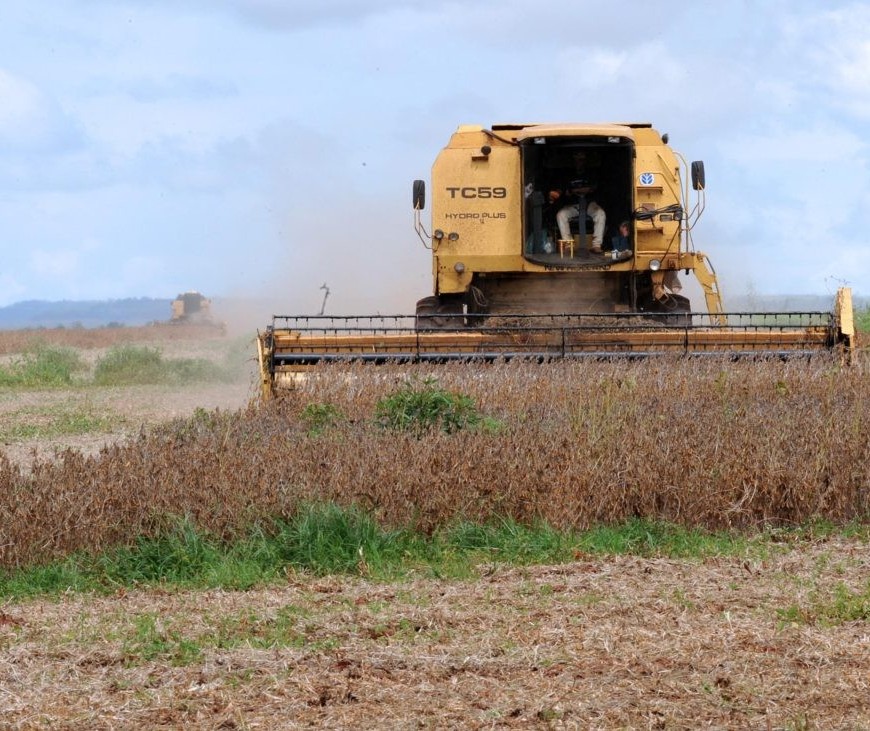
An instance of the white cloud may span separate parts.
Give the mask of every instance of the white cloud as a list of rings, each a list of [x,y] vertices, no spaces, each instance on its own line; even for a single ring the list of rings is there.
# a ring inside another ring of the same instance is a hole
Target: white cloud
[[[78,136],[74,126],[61,110],[55,101],[29,81],[0,69],[0,149],[17,152],[51,152],[69,148],[76,142]]]
[[[240,19],[245,23],[272,31],[296,31],[315,27],[353,25],[394,11],[417,10],[432,11],[444,6],[460,7],[456,0],[368,0],[364,3],[357,0],[318,0],[314,2],[279,0],[125,0],[129,7],[144,6],[148,8],[163,5],[177,11],[192,9],[203,14],[226,13]],[[122,4],[114,0],[100,0],[103,4],[116,6]],[[90,5],[96,0],[89,0]]]
[[[121,292],[139,291],[147,288],[154,279],[158,279],[166,272],[167,263],[161,256],[145,255],[133,255],[122,262],[120,270],[114,277],[114,283]]]
[[[32,252],[30,258],[30,266],[33,272],[41,278],[66,280],[75,278],[78,274],[81,256],[79,251],[66,248],[62,249],[48,250],[38,249]]]
[[[792,17],[789,23],[789,34],[795,46],[802,51],[808,62],[807,72],[813,85],[819,86],[822,92],[806,98],[807,103],[829,104],[865,119],[870,118],[870,40],[867,36],[867,30],[870,26],[870,5],[860,2]]]
[[[854,40],[842,53],[841,57],[835,62],[832,68],[832,85],[837,94],[842,96],[842,106],[859,116],[870,119],[870,40]],[[870,18],[868,18],[866,27],[870,27]]]
[[[799,93],[793,80],[779,77],[760,77],[755,80],[753,97],[759,100],[764,100],[765,106],[782,110],[795,106],[799,100]]]
[[[722,146],[728,161],[758,171],[767,163],[785,164],[824,163],[836,164],[855,160],[858,155],[867,152],[867,142],[851,131],[837,124],[814,123],[810,128],[794,127],[787,129],[775,124],[763,134],[741,135],[733,138]]]
[[[8,306],[20,300],[25,296],[29,289],[28,285],[22,282],[20,277],[12,275],[3,271],[0,275],[0,307]]]
[[[122,82],[101,81],[94,88],[110,90],[114,93],[127,92],[136,102],[151,103],[174,99],[199,102],[206,100],[238,96],[238,88],[230,81],[203,76],[174,73],[170,73],[160,78],[135,78]]]
[[[629,53],[622,51],[613,51],[602,48],[571,48],[562,54],[562,58],[557,64],[563,84],[567,89],[576,89],[595,90],[603,88],[610,88],[629,72]]]

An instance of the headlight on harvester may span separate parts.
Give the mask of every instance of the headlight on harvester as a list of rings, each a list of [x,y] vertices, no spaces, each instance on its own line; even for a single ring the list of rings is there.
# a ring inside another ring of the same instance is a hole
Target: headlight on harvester
[[[651,271],[658,271],[661,267],[661,261],[657,259],[652,259],[649,263],[649,267]]]
[[[454,266],[454,270],[459,274],[461,274],[465,271],[465,267],[464,263],[460,262],[456,262]]]

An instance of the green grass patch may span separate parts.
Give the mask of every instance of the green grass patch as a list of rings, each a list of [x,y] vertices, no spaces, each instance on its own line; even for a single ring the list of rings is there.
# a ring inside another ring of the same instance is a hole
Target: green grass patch
[[[185,666],[198,661],[202,653],[203,646],[194,639],[184,637],[180,632],[164,626],[160,618],[156,614],[147,613],[135,617],[133,631],[122,641],[122,653],[125,665],[129,667],[156,660],[167,662],[174,666]]]
[[[304,408],[301,414],[301,418],[306,426],[308,436],[317,436],[332,428],[345,419],[345,417],[339,409],[335,405],[328,403],[310,403]]]
[[[279,607],[273,615],[263,615],[250,611],[245,611],[233,616],[223,618],[218,625],[198,638],[200,642],[210,647],[228,649],[244,646],[256,649],[291,648],[325,649],[338,643],[332,638],[319,638],[307,620],[309,614],[307,610],[292,604]]]
[[[465,429],[478,429],[497,433],[502,425],[495,419],[480,414],[472,398],[464,394],[451,392],[439,386],[436,379],[431,377],[421,380],[412,380],[376,404],[375,422],[382,427],[398,431],[409,431],[419,436],[431,430],[440,430],[449,434]]]
[[[483,560],[495,561],[518,565],[526,565],[534,563],[557,563],[571,560],[575,557],[579,540],[582,536],[556,531],[544,522],[531,526],[525,526],[512,520],[503,519],[484,524],[460,522],[448,527],[439,535],[441,556],[457,555],[463,558],[471,558],[473,564]]]
[[[49,439],[63,436],[110,432],[116,429],[126,421],[117,415],[108,416],[86,406],[82,408],[49,408],[19,411],[8,414],[4,420],[6,424],[0,423],[0,441],[11,442],[29,439]]]
[[[306,507],[293,520],[281,524],[274,538],[277,559],[283,564],[320,574],[388,574],[407,557],[426,555],[426,540],[408,530],[388,530],[381,528],[371,516],[355,508],[347,509],[328,503]]]
[[[595,527],[578,536],[577,549],[592,554],[627,554],[645,556],[665,556],[673,558],[702,558],[717,555],[730,555],[747,552],[752,546],[752,541],[743,536],[705,531],[662,522],[636,519],[619,526],[603,526]]]
[[[863,590],[853,591],[840,581],[831,593],[823,594],[819,591],[813,591],[807,603],[795,604],[777,611],[778,617],[781,623],[790,623],[826,626],[834,626],[853,621],[870,621],[870,581],[867,581]]]
[[[568,562],[589,554],[603,555],[622,554],[675,556],[701,559],[713,555],[745,555],[754,550],[754,543],[745,537],[707,533],[662,523],[635,520],[623,525],[575,533],[561,533],[544,524],[525,526],[506,519],[482,525],[460,521],[430,536],[404,529],[385,529],[362,510],[327,503],[306,506],[291,519],[253,528],[245,538],[227,543],[198,530],[189,520],[172,520],[158,538],[141,538],[132,544],[95,555],[81,554],[47,565],[0,573],[0,597],[20,597],[76,591],[111,592],[120,587],[156,585],[189,588],[212,588],[243,589],[285,580],[288,571],[320,575],[334,574],[364,576],[379,580],[397,580],[416,575],[456,578],[476,577],[482,566],[549,564]]]
[[[72,348],[61,347],[38,344],[5,366],[0,366],[0,387],[20,387],[27,388],[64,387],[73,384],[75,377],[87,369],[78,351]]]
[[[183,385],[200,382],[229,382],[240,379],[246,371],[246,363],[240,343],[233,343],[219,362],[202,358],[165,358],[159,348],[127,344],[114,346],[98,359],[91,372],[77,349],[38,344],[0,367],[0,387],[28,389],[79,386]]]
[[[870,334],[870,307],[861,311],[855,311],[855,325],[858,332],[866,333]]]
[[[274,613],[262,614],[248,610],[210,621],[206,618],[205,627],[196,631],[178,629],[173,622],[153,613],[144,613],[133,616],[130,624],[119,635],[124,666],[133,667],[156,661],[176,666],[187,666],[201,661],[204,650],[246,647],[256,649],[301,648],[315,651],[334,648],[339,644],[337,639],[330,636],[308,622],[306,610],[293,605],[278,607]]]
[[[182,385],[197,382],[220,381],[229,380],[227,369],[205,359],[195,358],[165,359],[158,348],[132,345],[113,346],[105,355],[98,360],[94,369],[93,381],[96,386],[118,386],[163,384]]]

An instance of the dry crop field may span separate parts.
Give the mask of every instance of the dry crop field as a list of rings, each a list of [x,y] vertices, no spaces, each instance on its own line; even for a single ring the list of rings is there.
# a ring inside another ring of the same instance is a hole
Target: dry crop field
[[[96,454],[102,446],[116,442],[138,432],[141,426],[161,423],[173,418],[187,416],[199,408],[238,409],[252,397],[251,377],[253,360],[240,365],[239,375],[219,383],[203,382],[182,385],[164,384],[138,384],[82,388],[66,387],[26,388],[0,388],[0,448],[15,464],[28,465],[36,456],[49,458],[58,450],[72,448],[85,454]],[[158,324],[141,327],[69,328],[0,331],[0,366],[10,364],[34,347],[51,346],[75,350],[85,365],[91,367],[113,347],[128,346],[159,350],[167,358],[193,358],[213,362],[222,361],[229,347],[241,347],[232,336],[224,336],[218,328]],[[59,423],[67,426],[75,418],[83,421],[83,429],[52,428]]]
[[[317,577],[288,569],[284,583],[238,592],[119,587],[114,596],[76,595],[0,603],[0,724],[13,728],[367,728],[870,728],[870,551],[861,531],[799,538],[789,533],[745,553],[696,559],[581,554],[565,565],[519,567],[484,562],[471,579],[442,579],[422,574],[392,583],[357,577]],[[480,522],[500,516],[573,530],[640,517],[748,535],[823,520],[838,525],[866,523],[870,510],[870,366],[863,355],[851,369],[823,359],[810,362],[687,362],[512,364],[426,368],[325,368],[291,399],[265,406],[250,404],[251,380],[165,390],[166,409],[157,408],[159,388],[0,391],[6,434],[16,418],[33,418],[21,400],[61,408],[68,398],[90,399],[96,410],[125,408],[122,429],[101,433],[99,445],[49,438],[34,454],[7,443],[0,458],[0,563],[4,568],[37,564],[78,551],[97,551],[155,533],[165,515],[185,515],[212,534],[232,541],[258,520],[291,515],[303,504],[317,499],[364,507],[384,525],[430,533],[458,517]],[[424,394],[436,387],[472,399],[474,420],[445,429],[397,429],[383,403],[397,392]],[[168,353],[218,354],[219,343],[180,340],[161,343]]]

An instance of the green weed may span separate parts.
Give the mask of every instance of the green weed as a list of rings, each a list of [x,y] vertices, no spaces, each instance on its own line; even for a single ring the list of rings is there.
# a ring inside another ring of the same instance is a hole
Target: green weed
[[[134,546],[120,548],[104,556],[98,563],[104,578],[111,583],[130,584],[164,581],[183,584],[204,575],[208,570],[222,559],[220,546],[206,534],[197,530],[191,521],[186,519],[171,521],[171,527],[158,537],[150,539],[139,538]]]
[[[43,345],[39,344],[27,351],[7,366],[0,368],[0,387],[21,387],[30,388],[70,386],[73,382],[74,376],[84,370],[85,366],[78,352],[71,348]]]
[[[258,649],[268,649],[284,647],[304,647],[309,643],[308,636],[302,621],[307,617],[307,612],[294,605],[288,605],[279,608],[273,617],[264,617],[252,612],[245,612],[235,616],[223,618],[219,625],[208,638],[209,644],[222,649],[230,649],[241,646],[246,646]]]
[[[159,349],[129,345],[113,346],[106,354],[97,361],[94,372],[94,384],[108,386],[139,384],[158,383],[163,379],[162,357]]]
[[[0,427],[0,441],[9,442],[30,439],[49,439],[62,436],[109,432],[117,428],[124,420],[118,416],[112,417],[97,413],[91,408],[44,409],[34,412],[21,411],[10,415],[16,418],[10,426]]]
[[[495,429],[497,422],[491,419],[486,422],[478,411],[472,398],[466,395],[452,392],[440,387],[435,378],[426,378],[421,381],[411,381],[394,393],[380,400],[376,406],[376,421],[380,426],[398,431],[409,431],[418,435],[433,429],[439,429],[449,434],[463,429],[481,426],[489,430]]]
[[[202,653],[202,648],[198,642],[183,637],[179,632],[166,628],[158,615],[148,613],[135,617],[133,631],[130,636],[124,640],[122,648],[125,664],[132,666],[144,661],[161,660],[169,661],[173,666],[186,666],[198,661]]]
[[[869,580],[863,590],[853,591],[841,582],[836,585],[832,595],[823,595],[817,591],[813,592],[809,601],[804,605],[794,604],[776,612],[781,623],[792,623],[829,626],[855,621],[870,621],[870,582]]]
[[[273,616],[262,616],[252,611],[246,611],[234,616],[222,617],[215,623],[208,623],[205,629],[194,634],[187,635],[165,622],[158,614],[146,613],[135,616],[131,627],[121,637],[123,659],[126,666],[131,667],[154,661],[167,662],[174,666],[186,666],[200,661],[205,649],[230,649],[245,647],[257,649],[292,648],[306,648],[314,650],[332,649],[338,645],[337,638],[317,636],[317,627],[303,621],[308,614],[293,604],[278,608]]]
[[[386,564],[401,562],[403,555],[417,547],[418,539],[407,530],[383,530],[371,516],[356,508],[343,508],[331,503],[307,506],[298,513],[293,520],[281,525],[275,538],[280,559],[285,563],[320,574],[339,573],[370,573],[374,570],[381,572]]]
[[[329,403],[314,403],[306,405],[302,412],[301,417],[302,421],[306,424],[308,436],[317,436],[321,434],[325,431],[335,426],[345,418],[341,411],[335,406]]]
[[[186,384],[196,382],[226,380],[226,373],[224,369],[204,359],[164,359],[159,349],[132,345],[122,345],[113,347],[97,361],[94,371],[93,381],[95,385],[106,386],[117,386],[163,384]]]
[[[582,551],[597,554],[629,554],[645,556],[659,555],[676,558],[703,558],[708,556],[742,553],[753,547],[749,540],[738,535],[705,531],[659,521],[633,519],[624,524],[613,526],[597,526],[580,535],[578,547]]]
[[[572,559],[574,553],[577,537],[571,534],[557,531],[543,522],[527,527],[507,518],[483,524],[460,522],[448,527],[440,535],[445,548],[455,552],[485,555],[489,559],[513,564],[546,563],[555,563]]]

